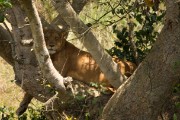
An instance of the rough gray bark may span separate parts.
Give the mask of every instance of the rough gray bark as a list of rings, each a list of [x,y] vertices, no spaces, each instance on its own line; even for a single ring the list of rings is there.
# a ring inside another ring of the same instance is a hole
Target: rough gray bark
[[[32,52],[32,36],[29,21],[27,21],[26,16],[24,12],[19,4],[17,0],[11,2],[13,2],[13,8],[7,12],[8,16],[7,17],[9,22],[11,23],[13,40],[13,46],[15,47],[15,51],[14,60],[11,56],[11,51],[10,44],[6,44],[4,41],[0,41],[0,46],[1,44],[0,50],[0,54],[6,61],[10,61],[10,63],[15,62],[14,68],[16,83],[26,92],[18,110],[17,111],[17,115],[21,114],[26,110],[29,103],[33,97],[42,102],[46,102],[47,101],[54,96],[54,94],[51,89],[47,86],[42,84],[44,80],[40,70],[38,66],[38,63],[34,54],[34,52]],[[61,105],[59,100],[65,100],[69,99],[69,97],[66,99],[61,93],[60,99],[53,99],[53,106],[51,102],[49,104],[51,105],[46,104],[48,109],[48,111],[53,108],[61,111],[63,109],[63,105]],[[47,112],[47,117],[50,118],[58,118],[59,114],[55,112],[53,112],[57,110],[50,110],[50,111],[51,112]],[[11,35],[5,35],[8,33],[6,30],[2,29],[1,39],[2,40],[6,39],[11,40]]]
[[[23,6],[29,19],[30,24],[33,38],[33,49],[35,53],[37,59],[41,70],[43,74],[47,79],[51,85],[55,87],[59,92],[65,92],[65,89],[64,82],[63,78],[59,73],[54,67],[50,58],[50,56],[46,47],[42,26],[39,16],[34,3],[33,4],[32,0],[28,0],[24,1],[25,0],[20,0],[21,5]]]
[[[13,43],[15,50],[15,55],[13,56],[14,60],[14,66],[15,78],[17,85],[18,85],[27,92],[34,97],[40,101],[43,102],[47,101],[48,99],[54,95],[54,94],[51,93],[49,88],[41,85],[42,81],[42,78],[40,70],[34,54],[31,49],[32,49],[32,37],[30,27],[27,21],[25,21],[26,16],[20,6],[18,2],[14,0],[12,9],[11,9],[6,13],[8,14],[7,18],[8,20],[11,24],[12,29]],[[7,53],[8,55],[12,53]]]
[[[80,13],[83,8],[86,4],[87,3],[91,0],[73,0],[71,4],[73,8],[76,12],[78,15]],[[54,27],[61,25],[59,26],[63,26],[64,29],[68,31],[69,30],[69,26],[62,18],[60,14],[52,21],[52,25],[56,26]]]
[[[72,6],[76,13],[79,14],[82,10],[86,3],[90,1],[91,0],[73,0],[72,2]]]
[[[52,0],[52,3],[55,7],[58,12],[62,17],[64,20],[70,27],[78,38],[83,38],[83,43],[84,45],[91,54],[100,67],[102,71],[105,75],[108,80],[113,87],[117,88],[123,83],[124,79],[124,77],[120,72],[118,68],[118,65],[114,62],[112,60],[111,56],[107,53],[105,51],[101,46],[93,34],[90,30],[78,17],[76,13],[71,6],[70,3],[65,0]]]
[[[180,3],[176,3],[172,0],[166,0],[166,4],[167,10],[165,18],[165,25],[160,34],[150,53],[138,68],[134,75],[130,78],[120,87],[107,104],[103,111],[102,118],[104,120],[156,120],[161,111],[172,94],[173,86],[179,82],[180,74],[180,33]]]
[[[19,108],[16,110],[16,114],[19,116],[25,112],[27,108],[33,97],[34,96],[32,96],[26,92],[24,95],[23,99],[20,104]]]
[[[0,56],[7,62],[11,65],[13,65],[13,61],[14,63],[12,56],[12,52],[11,45],[13,41],[10,34],[3,24],[1,24],[0,27]]]
[[[32,1],[33,0],[29,0],[23,1],[25,0],[20,0],[21,5],[23,5],[30,22],[33,39],[34,43],[33,48],[40,67],[43,74],[46,77],[50,84],[58,90],[58,94],[54,97],[49,100],[47,100],[51,102],[46,102],[47,111],[55,109],[58,110],[58,109],[63,106],[59,104],[62,103],[59,101],[67,101],[71,98],[70,94],[66,94],[66,89],[64,85],[65,80],[63,78],[57,71],[54,67],[51,60],[45,43],[44,38],[42,27],[36,8]],[[31,96],[27,94],[26,93],[24,97],[25,105],[22,100],[21,105],[23,104],[24,106],[20,106],[22,110],[18,111],[19,110],[18,108],[17,113],[23,112],[26,107],[27,109],[27,104],[30,102]],[[52,119],[56,119],[59,117],[54,113],[50,116],[54,118]],[[54,105],[53,107],[52,105],[52,100]],[[67,77],[66,81],[68,79]],[[24,107],[24,109],[22,108]],[[51,112],[52,114],[52,111]]]

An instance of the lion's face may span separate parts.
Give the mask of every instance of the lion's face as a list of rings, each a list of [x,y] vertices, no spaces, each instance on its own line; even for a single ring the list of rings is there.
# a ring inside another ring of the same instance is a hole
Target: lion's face
[[[45,29],[44,32],[45,40],[47,48],[50,54],[54,54],[59,51],[64,47],[67,36],[68,35],[67,32],[59,32],[55,30],[51,29]]]

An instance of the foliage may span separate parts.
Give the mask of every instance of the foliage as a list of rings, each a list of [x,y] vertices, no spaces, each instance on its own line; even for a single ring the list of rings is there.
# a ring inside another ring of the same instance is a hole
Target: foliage
[[[176,93],[180,93],[180,83],[178,84],[174,87],[174,91],[172,92]]]
[[[13,7],[12,6],[11,1],[9,0],[0,0],[0,10],[3,11],[7,8]]]
[[[115,37],[110,37],[115,39],[114,40],[114,46],[110,49],[107,50],[109,54],[113,56],[116,55],[117,57],[137,63],[141,62],[147,54],[151,48],[156,39],[158,34],[160,31],[162,27],[162,20],[164,16],[165,12],[165,8],[163,2],[159,4],[154,5],[153,7],[149,7],[145,4],[144,0],[100,0],[96,1],[91,5],[90,4],[91,10],[87,9],[83,16],[80,17],[92,28],[100,27],[105,30],[108,26],[112,28],[112,32],[116,35],[116,39]]]
[[[46,119],[43,113],[41,108],[37,108],[29,107],[27,112],[22,115],[19,117],[18,118],[15,114],[15,110],[13,108],[9,107],[9,108],[5,106],[1,107],[0,108],[0,115],[3,117],[0,119],[5,120],[12,120],[16,119],[21,120],[29,120],[27,119],[34,120],[46,120]]]
[[[3,117],[0,119],[5,120],[13,120],[14,118],[14,113],[12,108],[10,108],[8,109],[7,107],[3,106],[4,107],[0,107],[0,115]]]
[[[159,8],[158,11],[153,10],[153,9],[148,7],[144,4],[139,3],[135,2],[131,2],[127,0],[128,1],[123,3],[127,5],[127,6],[123,8],[118,8],[116,13],[120,16],[122,16],[127,13],[128,10],[129,12],[125,18],[121,19],[122,23],[119,23],[113,24],[113,31],[117,36],[118,40],[117,40],[113,43],[116,45],[107,51],[113,56],[115,55],[120,58],[131,61],[138,64],[139,63],[143,60],[152,47],[152,46],[156,39],[158,34],[160,31],[162,23],[162,19],[165,13],[164,8],[164,7]],[[125,25],[118,25],[120,24],[124,23],[123,24]],[[129,2],[132,4],[127,4]]]
[[[52,5],[50,0],[36,0],[35,2],[36,4],[37,9],[38,7],[38,11],[41,17],[43,16],[45,20],[49,21],[47,22],[52,22],[53,19],[58,15],[53,6],[54,5]]]
[[[0,0],[0,23],[3,22],[5,17],[4,12],[6,9],[12,7],[11,1],[9,0]]]
[[[176,99],[174,105],[175,109],[175,113],[173,115],[173,120],[178,120],[178,115],[180,114],[176,112],[179,111],[180,107],[180,100],[179,102],[180,96],[179,97],[180,91],[180,82],[178,85],[177,83],[174,87],[173,92],[175,95],[173,95],[177,97],[175,97]]]

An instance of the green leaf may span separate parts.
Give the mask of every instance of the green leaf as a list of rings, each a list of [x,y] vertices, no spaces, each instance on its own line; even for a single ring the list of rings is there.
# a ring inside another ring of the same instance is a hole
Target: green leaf
[[[9,2],[4,2],[4,6],[7,8],[11,8],[12,6],[13,5]]]
[[[122,14],[123,15],[124,14],[124,10],[122,9],[117,9],[117,14]]]
[[[176,108],[178,108],[179,110],[180,106],[180,102],[176,102],[175,104]]]
[[[113,16],[115,13],[115,9],[113,9],[112,12]]]
[[[143,21],[142,17],[142,14],[139,14],[135,17],[137,21],[138,21],[141,25]]]
[[[177,115],[175,113],[173,116],[173,120],[178,120]]]

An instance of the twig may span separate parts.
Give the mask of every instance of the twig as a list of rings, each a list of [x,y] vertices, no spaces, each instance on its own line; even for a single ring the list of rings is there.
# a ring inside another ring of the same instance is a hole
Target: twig
[[[135,44],[135,41],[133,39],[133,35],[134,25],[130,19],[129,26],[129,35],[128,35],[131,45],[131,46],[133,50],[136,64],[139,64],[139,60],[138,55],[137,48]]]

